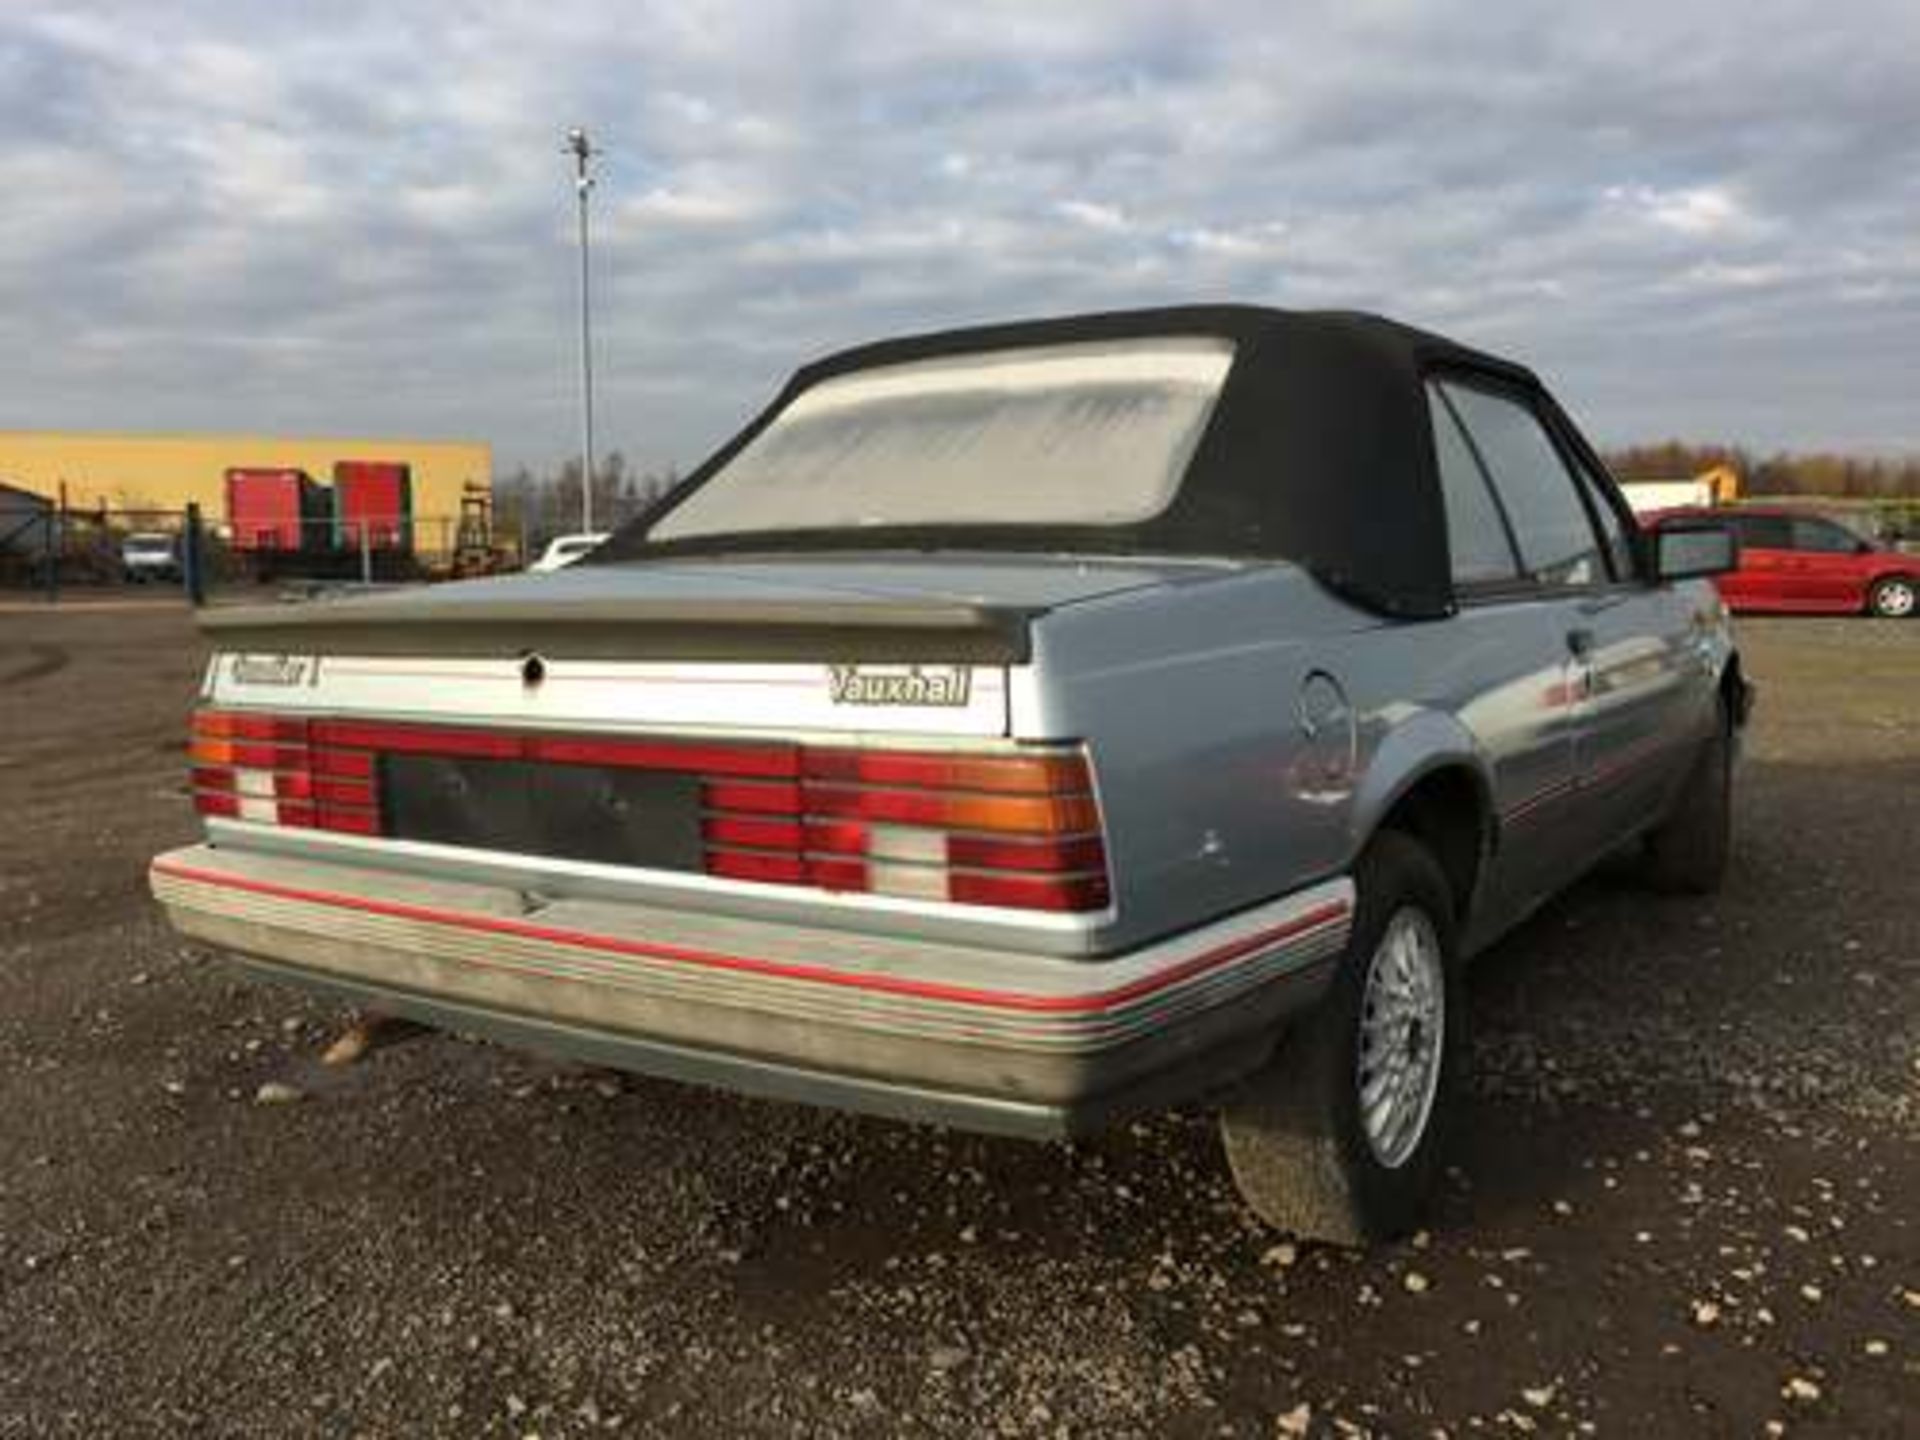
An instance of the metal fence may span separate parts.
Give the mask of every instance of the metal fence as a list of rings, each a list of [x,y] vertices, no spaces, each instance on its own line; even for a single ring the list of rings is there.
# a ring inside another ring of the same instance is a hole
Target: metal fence
[[[0,525],[0,587],[38,589],[54,599],[63,589],[154,582],[178,585],[183,582],[181,535],[185,512],[151,510],[75,511],[48,504],[35,507],[15,506]]]
[[[518,545],[468,517],[355,517],[279,519],[242,531],[228,525],[203,526],[202,547],[207,582],[216,585],[298,580],[382,583],[435,580],[521,568],[524,558]]]
[[[81,509],[21,506],[0,513],[0,588],[39,591],[51,599],[65,591],[119,587],[171,588],[197,601],[213,590],[269,585],[336,585],[409,583],[521,569],[525,558],[516,540],[494,534],[484,519],[473,516],[351,520],[291,518],[239,535],[228,524],[208,522],[194,505],[181,509]]]

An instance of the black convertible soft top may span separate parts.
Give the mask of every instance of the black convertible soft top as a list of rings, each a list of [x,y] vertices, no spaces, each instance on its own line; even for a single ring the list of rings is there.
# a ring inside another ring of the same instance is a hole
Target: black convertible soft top
[[[799,370],[764,412],[674,489],[589,557],[590,564],[724,552],[904,548],[1034,550],[1284,559],[1300,564],[1332,588],[1381,613],[1409,617],[1441,615],[1454,608],[1444,513],[1423,386],[1424,374],[1437,367],[1471,371],[1528,392],[1544,394],[1526,368],[1376,315],[1222,305],[1144,309],[966,328],[867,344],[823,358]],[[650,541],[651,527],[715,474],[801,392],[822,381],[856,371],[967,353],[1112,340],[1193,336],[1222,337],[1236,349],[1212,415],[1170,504],[1147,520],[1125,525],[954,525],[719,536]]]

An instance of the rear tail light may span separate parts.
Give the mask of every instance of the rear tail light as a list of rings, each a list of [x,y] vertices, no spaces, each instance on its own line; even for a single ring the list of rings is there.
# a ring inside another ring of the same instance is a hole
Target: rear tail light
[[[714,877],[970,905],[1081,913],[1106,909],[1111,885],[1088,757],[1082,747],[1027,748],[993,755],[760,743],[536,734],[207,711],[195,715],[192,751],[194,803],[204,815],[371,835],[383,834],[379,755],[428,755],[672,771],[699,777],[702,868]]]
[[[803,747],[793,782],[752,788],[733,782],[705,786],[707,870],[715,875],[808,884],[824,889],[956,903],[1069,912],[1105,909],[1111,896],[1098,810],[1085,751],[1076,747],[987,756],[882,750]],[[769,824],[768,815],[794,818]]]
[[[381,834],[376,756],[366,748],[343,748],[329,732],[332,722],[266,715],[203,711],[194,715],[190,748],[192,793],[199,813],[275,825],[323,829],[363,835]]]

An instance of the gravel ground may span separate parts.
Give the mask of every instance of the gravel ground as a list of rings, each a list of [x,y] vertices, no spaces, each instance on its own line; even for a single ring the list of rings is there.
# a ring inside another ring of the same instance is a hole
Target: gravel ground
[[[1039,1146],[820,1113],[557,1065],[438,1035],[388,1049],[343,1074],[316,1065],[338,1016],[298,995],[243,981],[163,928],[145,894],[143,862],[196,831],[182,788],[182,729],[201,654],[180,612],[146,606],[0,615],[0,972],[0,1435],[1139,1434],[1143,1435],[1920,1434],[1920,935],[1911,850],[1920,831],[1920,624],[1770,620],[1742,627],[1763,700],[1745,769],[1734,877],[1716,902],[1650,898],[1619,873],[1595,876],[1489,954],[1475,972],[1476,1076],[1465,1141],[1429,1233],[1366,1257],[1282,1244],[1242,1214],[1205,1116],[1167,1115],[1082,1146]]]

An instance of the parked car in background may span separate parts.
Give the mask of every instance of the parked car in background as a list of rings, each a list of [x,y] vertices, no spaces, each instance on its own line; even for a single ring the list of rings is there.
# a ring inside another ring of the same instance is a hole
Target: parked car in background
[[[141,532],[127,535],[121,545],[121,568],[126,580],[136,583],[159,581],[178,581],[181,577],[181,564],[177,537],[173,534],[157,532]]]
[[[1685,508],[1665,511],[1642,522],[1656,528],[1672,523],[1692,524],[1706,518],[1730,527],[1739,541],[1739,568],[1718,578],[1719,591],[1734,611],[1868,614],[1890,618],[1912,617],[1920,600],[1920,559],[1884,542],[1869,539],[1830,518],[1804,509],[1785,506],[1743,506],[1733,509]]]
[[[214,655],[192,729],[192,784],[205,840],[156,858],[151,885],[179,930],[247,957],[263,973],[446,1028],[749,1093],[1031,1136],[1076,1135],[1169,1103],[1219,1103],[1228,1162],[1252,1209],[1286,1231],[1355,1243],[1409,1228],[1437,1178],[1467,1059],[1463,963],[1608,853],[1638,844],[1654,883],[1696,892],[1717,886],[1727,863],[1734,755],[1749,699],[1723,606],[1703,577],[1732,564],[1732,537],[1709,518],[1641,535],[1612,478],[1527,369],[1377,317],[1197,306],[922,335],[848,351],[803,369],[763,415],[658,506],[573,568],[323,605],[205,612]]]
[[[560,535],[551,540],[540,555],[528,569],[533,572],[545,573],[561,569],[585,557],[609,538],[610,532],[582,533]]]

